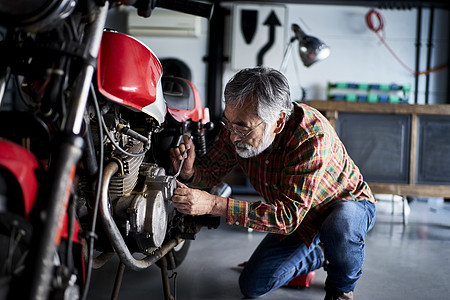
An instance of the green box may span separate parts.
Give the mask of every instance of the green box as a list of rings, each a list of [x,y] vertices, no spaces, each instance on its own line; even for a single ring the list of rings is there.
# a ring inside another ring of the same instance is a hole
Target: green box
[[[375,94],[368,94],[368,102],[371,103],[377,103],[378,101],[378,96]]]
[[[358,89],[363,90],[368,90],[369,88],[369,84],[364,83],[360,83],[359,85],[358,83]]]
[[[390,95],[389,98],[389,102],[392,103],[399,103],[400,101],[400,97],[396,95]]]
[[[347,94],[345,97],[348,102],[356,102],[357,100],[357,95],[355,94]]]
[[[380,91],[390,91],[390,84],[380,84]]]
[[[337,83],[336,84],[336,88],[341,89],[346,89],[348,85],[346,85],[348,84],[343,82],[339,82]]]

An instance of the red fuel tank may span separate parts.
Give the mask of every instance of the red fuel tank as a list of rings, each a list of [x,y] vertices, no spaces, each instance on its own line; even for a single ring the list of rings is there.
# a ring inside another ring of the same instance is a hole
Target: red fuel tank
[[[143,112],[151,116],[161,124],[164,120],[167,108],[162,91],[161,83],[161,79],[163,71],[160,61],[150,48],[135,38],[125,34],[109,31],[104,31],[97,61],[97,78],[98,88],[101,94],[113,101],[126,106]]]

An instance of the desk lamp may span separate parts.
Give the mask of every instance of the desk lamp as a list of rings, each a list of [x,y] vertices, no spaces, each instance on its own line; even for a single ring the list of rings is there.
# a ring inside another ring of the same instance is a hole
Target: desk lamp
[[[285,71],[286,65],[292,49],[293,44],[297,39],[299,43],[299,47],[298,49],[300,57],[304,65],[307,67],[311,66],[315,62],[322,60],[328,57],[330,53],[330,49],[327,45],[317,38],[312,36],[307,35],[297,24],[292,24],[292,29],[295,35],[291,39],[284,55],[280,69],[281,73]]]

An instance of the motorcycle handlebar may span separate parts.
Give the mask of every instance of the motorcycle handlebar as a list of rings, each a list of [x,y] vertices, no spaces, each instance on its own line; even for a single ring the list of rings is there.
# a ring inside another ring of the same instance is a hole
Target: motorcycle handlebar
[[[195,1],[177,0],[156,0],[156,6],[158,7],[176,11],[206,18],[211,19],[213,11],[213,4]]]
[[[202,17],[209,19],[211,19],[214,5],[212,3],[208,3],[190,0],[151,0],[147,1],[137,0],[119,0],[123,4],[136,7],[140,16],[147,17],[151,15],[152,10],[156,7],[164,8],[170,10]]]

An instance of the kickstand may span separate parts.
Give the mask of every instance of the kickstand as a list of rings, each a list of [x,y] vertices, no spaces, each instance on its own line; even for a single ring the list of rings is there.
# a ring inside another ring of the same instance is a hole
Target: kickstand
[[[125,265],[121,262],[120,261],[116,275],[115,281],[114,283],[113,292],[111,296],[111,300],[117,300],[121,286],[123,278],[124,271],[125,269]]]
[[[161,272],[163,287],[164,294],[165,300],[173,300],[177,299],[171,294],[170,284],[168,280],[175,276],[174,280],[176,280],[176,273],[169,277],[168,274],[168,264],[166,256],[165,256],[160,259],[161,265]],[[175,296],[176,295],[176,291],[174,291]]]

